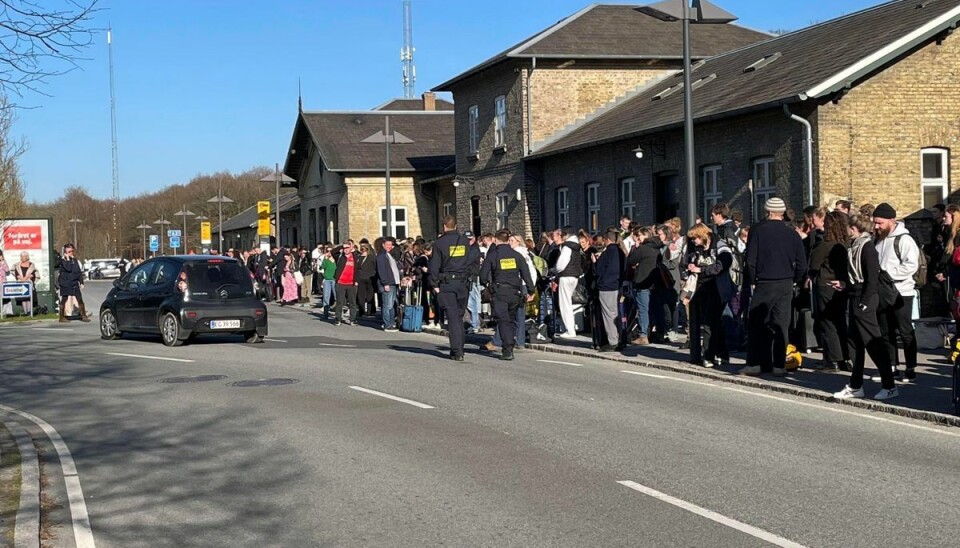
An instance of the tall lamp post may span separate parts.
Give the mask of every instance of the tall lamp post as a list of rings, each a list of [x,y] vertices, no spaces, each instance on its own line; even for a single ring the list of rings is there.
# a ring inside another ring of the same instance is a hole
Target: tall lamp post
[[[218,245],[217,247],[218,253],[222,253],[223,240],[222,229],[222,225],[223,221],[222,216],[222,207],[223,203],[232,203],[235,201],[222,195],[222,188],[221,191],[217,196],[206,201],[210,203],[217,203],[218,207],[219,224],[218,227]]]
[[[160,225],[160,248],[159,246],[160,253],[164,253],[164,234],[167,226],[172,224],[171,221],[166,220],[163,214],[160,219],[153,222],[154,225]]]
[[[691,0],[678,0],[665,0],[641,8],[645,13],[666,21],[682,21],[683,47],[683,81],[685,164],[687,208],[687,226],[693,226],[696,219],[697,202],[693,123],[691,77],[690,24],[727,24],[738,18],[706,0]]]
[[[77,224],[83,222],[80,218],[75,217],[68,220],[69,224],[70,222],[73,226],[73,242],[74,246],[80,247],[77,236]]]
[[[275,212],[277,241],[276,242],[277,247],[281,247],[281,227],[280,204],[280,190],[281,184],[285,185],[297,182],[294,179],[280,172],[278,163],[275,163],[275,173],[262,178],[260,182],[275,182],[276,195]]]
[[[183,216],[183,237],[182,248],[186,251],[188,244],[187,245],[188,237],[187,216],[194,216],[195,214],[187,209],[185,205],[182,209],[174,214],[176,216]]]
[[[388,114],[385,118],[385,129],[361,141],[361,143],[376,144],[385,144],[386,165],[385,170],[385,198],[386,234],[383,236],[393,236],[393,216],[391,200],[391,180],[390,176],[391,156],[391,143],[396,144],[410,144],[415,142],[413,140],[396,131],[391,134],[390,127],[390,118]]]
[[[145,261],[146,257],[146,230],[154,228],[148,224],[144,220],[144,223],[135,228],[143,231],[142,246],[142,257]]]

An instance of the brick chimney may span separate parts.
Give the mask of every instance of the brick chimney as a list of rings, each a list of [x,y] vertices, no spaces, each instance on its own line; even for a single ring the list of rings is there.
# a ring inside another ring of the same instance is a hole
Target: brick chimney
[[[433,92],[426,92],[422,94],[423,110],[426,111],[436,111],[436,94]]]

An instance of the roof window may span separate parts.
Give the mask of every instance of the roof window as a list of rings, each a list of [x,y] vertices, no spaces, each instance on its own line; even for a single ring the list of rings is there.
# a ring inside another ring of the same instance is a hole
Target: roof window
[[[675,93],[683,88],[684,84],[681,83],[676,85],[669,87],[653,97],[651,101],[656,101],[661,100]]]
[[[713,73],[703,78],[699,79],[692,83],[691,87],[692,91],[697,89],[716,79],[717,77],[716,73]]]
[[[780,58],[783,54],[780,52],[776,52],[772,54],[767,56],[766,56],[755,62],[743,69],[743,73],[747,73],[755,71],[768,65]]]
[[[691,74],[701,67],[706,64],[706,60],[702,59],[691,65]],[[676,73],[673,77],[679,78],[683,76],[684,72],[681,70]]]

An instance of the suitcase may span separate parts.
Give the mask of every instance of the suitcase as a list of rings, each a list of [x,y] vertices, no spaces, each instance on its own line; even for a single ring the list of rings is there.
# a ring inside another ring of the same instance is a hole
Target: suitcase
[[[405,332],[421,332],[422,328],[423,312],[423,307],[419,305],[407,305],[403,307],[403,317],[401,325],[401,330]]]

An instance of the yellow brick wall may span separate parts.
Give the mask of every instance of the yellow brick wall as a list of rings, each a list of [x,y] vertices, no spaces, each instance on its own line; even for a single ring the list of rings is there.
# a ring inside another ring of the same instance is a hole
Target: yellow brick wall
[[[920,150],[928,146],[955,149],[960,138],[960,36],[954,34],[939,45],[931,43],[854,88],[835,105],[830,103],[820,107],[817,114],[820,192],[821,202],[831,204],[838,198],[852,198],[856,204],[890,202],[902,217],[922,208],[920,185]],[[950,163],[951,198],[958,199],[957,184],[960,179],[960,161],[953,157]]]
[[[385,206],[385,177],[348,177],[344,180],[347,186],[346,209],[341,205],[341,211],[350,211],[345,219],[341,218],[341,225],[344,232],[343,239],[350,238],[356,240],[366,237],[372,241],[380,235],[380,208]],[[393,176],[391,180],[391,203],[393,207],[407,207],[407,236],[414,237],[421,235],[428,239],[433,239],[436,221],[435,204],[422,195],[418,184],[409,176]]]

